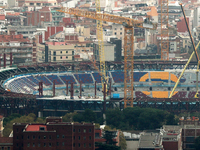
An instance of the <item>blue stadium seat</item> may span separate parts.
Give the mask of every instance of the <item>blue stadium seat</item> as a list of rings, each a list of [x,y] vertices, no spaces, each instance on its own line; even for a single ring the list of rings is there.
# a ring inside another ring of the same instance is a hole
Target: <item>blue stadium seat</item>
[[[55,80],[55,84],[58,85],[60,85],[64,83],[59,79],[57,75],[48,75],[46,76],[53,84],[54,79]]]
[[[93,80],[91,74],[85,74],[87,73],[83,74],[74,74],[74,75],[79,83],[80,83],[80,81],[83,83],[93,83]]]

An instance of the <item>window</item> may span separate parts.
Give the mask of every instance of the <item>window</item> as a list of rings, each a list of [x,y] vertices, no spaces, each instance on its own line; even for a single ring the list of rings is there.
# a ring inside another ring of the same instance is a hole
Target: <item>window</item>
[[[91,140],[91,136],[89,136],[90,141]]]
[[[40,136],[38,136],[38,139],[40,139]]]
[[[122,28],[119,29],[122,30]]]
[[[1,147],[1,150],[4,150],[4,147]]]
[[[73,132],[75,132],[75,129],[73,129]]]
[[[62,56],[59,58],[62,59]]]
[[[62,54],[62,51],[59,52]]]
[[[46,136],[44,136],[44,139],[46,139]]]
[[[56,51],[55,52],[54,50],[53,55],[56,55]]]
[[[59,142],[57,142],[57,146],[59,146]]]
[[[62,146],[66,145],[64,144],[66,143],[62,142]]]
[[[38,143],[38,147],[40,147],[40,143]]]
[[[19,139],[18,135],[16,138],[17,139]]]
[[[59,138],[59,135],[57,135],[57,138]]]
[[[79,135],[79,139],[80,141],[80,137]]]
[[[49,143],[49,147],[51,147],[51,143]]]
[[[90,134],[91,133],[91,129],[89,129]]]
[[[73,143],[73,147],[75,147],[75,143]]]
[[[122,32],[120,32],[120,35],[122,35]]]
[[[84,136],[83,139],[86,140],[86,136]]]
[[[23,139],[23,135],[21,138]]]
[[[51,139],[51,135],[50,134],[49,139]]]
[[[117,35],[116,31],[114,34]]]
[[[65,52],[68,53],[68,51]]]
[[[117,30],[117,28],[114,29]]]
[[[8,147],[7,150],[10,150],[10,147]]]
[[[65,138],[65,135],[62,135],[62,138]]]
[[[56,61],[56,57],[53,57],[53,61]]]
[[[46,147],[46,143],[44,143],[44,147]]]
[[[84,143],[84,149],[86,147],[86,143]]]
[[[80,143],[78,144],[79,146],[80,148]]]
[[[86,133],[86,129],[84,129],[83,132]]]
[[[77,131],[80,132],[80,129]]]
[[[33,139],[35,139],[35,136],[33,134]]]
[[[33,143],[33,147],[35,147],[35,143]]]
[[[30,147],[30,143],[29,144],[28,142],[27,147]]]
[[[75,141],[75,137],[74,135],[74,139]]]
[[[89,147],[91,148],[91,143],[89,143]]]
[[[27,139],[29,139],[29,136],[27,136]]]

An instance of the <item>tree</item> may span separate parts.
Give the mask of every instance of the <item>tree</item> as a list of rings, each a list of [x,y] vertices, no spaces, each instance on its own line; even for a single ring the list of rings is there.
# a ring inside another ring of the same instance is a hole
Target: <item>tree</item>
[[[106,144],[112,145],[116,145],[114,144],[118,143],[113,140],[116,136],[116,132],[118,131],[114,131],[104,130],[103,138],[106,140]]]
[[[27,116],[25,116],[17,117],[15,116],[20,116],[15,114],[14,116],[17,118],[15,118],[13,119],[8,122],[4,125],[3,135],[4,137],[8,137],[11,132],[13,128],[13,123],[45,123],[45,119],[40,118],[36,118],[36,115],[32,113]],[[13,116],[13,115],[9,116],[8,118],[12,118]]]
[[[65,114],[62,118],[63,122],[72,122],[73,121],[73,117],[78,113],[76,112],[72,112]]]
[[[118,128],[121,122],[123,122],[124,118],[123,114],[120,110],[119,108],[114,108],[116,109],[108,109],[106,112],[106,123],[112,127],[114,127]]]
[[[196,150],[200,150],[200,136],[195,139],[195,144],[194,145]]]
[[[96,148],[96,150],[120,150],[120,147],[113,145],[106,144],[100,143],[95,143],[95,146],[99,148]]]
[[[124,136],[122,131],[120,131],[119,140],[120,144],[119,142],[119,145],[121,149],[122,150],[126,150],[127,146],[126,140]]]

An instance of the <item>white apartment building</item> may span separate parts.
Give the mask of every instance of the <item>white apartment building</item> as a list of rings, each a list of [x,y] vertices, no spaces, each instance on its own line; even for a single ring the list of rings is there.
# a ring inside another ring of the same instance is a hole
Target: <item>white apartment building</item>
[[[200,25],[200,7],[198,7],[194,9],[194,15],[193,24],[193,28],[194,28]]]

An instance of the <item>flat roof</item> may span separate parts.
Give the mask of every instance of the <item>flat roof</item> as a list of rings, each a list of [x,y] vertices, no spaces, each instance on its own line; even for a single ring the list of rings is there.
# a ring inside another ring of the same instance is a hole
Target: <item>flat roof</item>
[[[43,124],[39,125],[28,125],[28,128],[27,126],[26,131],[40,131],[40,127],[44,127],[46,129],[44,131],[47,131],[46,128],[46,125],[41,125]]]
[[[161,142],[161,137],[159,132],[146,132],[142,134],[141,135],[139,142],[139,148],[156,148],[154,147],[159,148],[163,148],[163,146],[159,143],[161,143],[160,140]]]

